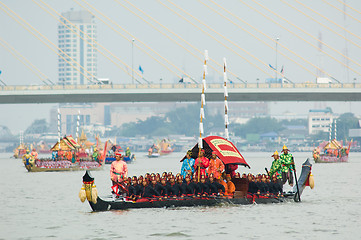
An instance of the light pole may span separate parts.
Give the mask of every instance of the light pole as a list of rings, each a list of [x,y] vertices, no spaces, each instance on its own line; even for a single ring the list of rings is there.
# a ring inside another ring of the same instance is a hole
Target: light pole
[[[277,82],[278,81],[277,77],[278,79],[277,68],[278,70],[277,65],[277,59],[278,55],[277,57],[278,53],[278,43],[279,39],[277,36],[276,41],[276,62],[275,67],[276,77],[275,81]]]
[[[134,84],[134,66],[133,68],[134,64],[134,43],[135,39],[133,37],[132,42],[132,84]]]

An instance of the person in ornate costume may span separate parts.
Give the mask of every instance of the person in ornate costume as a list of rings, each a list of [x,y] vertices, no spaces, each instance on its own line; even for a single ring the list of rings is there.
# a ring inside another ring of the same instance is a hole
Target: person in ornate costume
[[[129,157],[130,159],[131,153],[131,152],[129,148],[130,147],[127,147],[125,153],[125,157]]]
[[[209,159],[204,156],[205,152],[205,150],[203,149],[200,150],[198,158],[195,161],[194,167],[196,176],[197,178],[203,175],[205,176],[206,174],[206,169],[209,165]],[[200,175],[197,174],[201,173],[200,174]]]
[[[288,152],[290,151],[288,149],[284,144],[283,148],[282,152],[283,152],[280,157],[280,158],[282,165],[282,183],[285,184],[288,180],[289,185],[292,186],[293,186],[293,167],[294,163],[292,154]]]
[[[116,152],[115,154],[116,156],[116,160],[112,162],[110,169],[110,174],[113,185],[117,184],[118,183],[122,183],[127,176],[128,174],[128,169],[127,164],[123,161],[122,156],[120,152]]]
[[[281,180],[282,178],[282,163],[280,158],[279,157],[278,151],[275,151],[273,155],[272,156],[274,159],[271,166],[269,173],[269,175],[272,179],[274,175],[276,178]]]
[[[209,161],[209,165],[207,170],[208,174],[208,175],[213,174],[213,175],[215,179],[219,179],[221,175],[224,170],[224,165],[220,159],[217,156],[215,150],[214,152],[213,150],[211,159]]]
[[[194,172],[194,166],[195,162],[194,158],[190,157],[192,156],[192,151],[190,150],[188,150],[186,158],[183,161],[181,169],[181,174],[184,179],[188,174],[192,176]]]

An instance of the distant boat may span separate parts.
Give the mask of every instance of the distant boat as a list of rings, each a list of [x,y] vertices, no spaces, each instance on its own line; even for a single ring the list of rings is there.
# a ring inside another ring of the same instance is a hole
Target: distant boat
[[[42,172],[65,171],[92,170],[97,170],[102,168],[103,164],[101,153],[98,159],[94,161],[93,157],[86,153],[76,141],[70,136],[65,136],[51,148],[52,153],[52,157],[46,158],[37,158],[37,153],[36,156],[29,153],[23,154],[23,162],[26,169],[30,172]]]
[[[150,147],[148,151],[148,155],[146,155],[150,158],[156,158],[160,156],[169,154],[173,152],[174,150],[171,145],[169,141],[170,140],[164,139],[162,140],[156,144],[154,144]]]
[[[316,164],[317,163],[329,163],[344,162],[348,162],[348,157],[352,141],[351,143],[350,141],[348,147],[343,147],[340,142],[339,142],[335,139],[327,143],[321,143],[318,147],[314,149],[313,154],[313,158]]]
[[[25,145],[21,143],[15,150],[14,148],[14,158],[22,158],[23,155],[26,154],[26,147]]]

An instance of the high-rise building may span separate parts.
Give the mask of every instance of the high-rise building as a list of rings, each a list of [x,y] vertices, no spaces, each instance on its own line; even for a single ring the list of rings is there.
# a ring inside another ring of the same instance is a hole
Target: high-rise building
[[[59,51],[59,53],[62,57],[59,56],[58,61],[58,83],[62,85],[78,85],[89,84],[95,82],[97,78],[97,62],[96,39],[97,33],[96,26],[94,22],[94,16],[86,11],[71,11],[62,14],[61,21],[58,26],[58,47],[63,51]]]

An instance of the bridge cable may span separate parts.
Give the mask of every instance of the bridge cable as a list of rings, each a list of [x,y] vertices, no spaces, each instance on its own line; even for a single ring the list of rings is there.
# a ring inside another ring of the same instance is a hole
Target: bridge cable
[[[231,51],[256,68],[264,73],[269,76],[272,77],[272,75],[271,75],[253,63],[251,62],[245,57],[241,55],[234,50],[230,47],[226,45],[221,41],[217,39],[210,34],[194,24],[192,22],[185,18],[180,14],[176,11],[170,8],[159,0],[157,0],[158,2],[177,15],[207,35],[220,44]],[[240,47],[232,41],[223,36],[219,33],[204,23],[193,16],[177,5],[167,0],[169,2],[176,7],[189,16],[195,19],[203,25],[210,29],[214,32],[219,35],[226,40],[231,43],[244,52],[248,55],[251,56],[264,65],[268,65],[244,49]]]
[[[330,19],[323,15],[311,8],[302,3],[297,0],[295,0],[296,2],[306,8],[320,16],[326,20],[332,23],[348,33],[356,37],[361,40],[361,37],[353,33],[348,30]],[[314,21],[321,25],[345,40],[348,41],[356,46],[361,49],[361,46],[348,39],[344,36],[337,32],[332,29],[333,28],[328,27],[315,19],[299,10],[302,13],[306,16],[310,18]],[[345,56],[341,55],[344,57],[347,57]]]
[[[326,20],[334,24],[338,27],[345,31],[346,32],[357,38],[361,40],[361,37],[357,35],[343,27],[339,24],[333,21],[327,17],[313,9],[300,2],[296,0],[295,1],[299,4],[300,4],[304,7],[315,13]],[[347,13],[329,3],[324,0],[321,0],[325,3],[332,7],[333,7],[343,13],[343,14],[347,14]],[[339,34],[340,33],[335,32],[335,34],[336,34],[344,39],[344,40],[349,41],[346,37]],[[328,27],[326,28],[333,32],[335,31]]]
[[[131,74],[121,66],[113,60],[98,48],[95,46],[99,46],[103,49],[109,54],[113,57],[115,58],[123,64],[128,68],[131,69],[129,66],[103,46],[93,38],[83,31],[77,26],[56,11],[50,6],[41,0],[39,0],[39,1],[50,9],[58,15],[58,16],[56,16],[50,12],[34,0],[32,1],[36,4],[50,15],[57,20],[67,28],[74,33],[88,44],[90,45],[110,61],[130,76],[131,76]],[[68,25],[69,24],[80,32],[81,33],[86,37],[83,37],[76,31]],[[65,20],[68,24],[65,23],[61,20],[62,18],[64,21]],[[57,17],[62,17],[60,19]],[[97,81],[99,82],[98,78]]]
[[[126,0],[123,0],[133,7],[156,23],[182,41],[200,54],[203,55],[202,51],[197,48],[189,42],[170,29],[168,28],[164,25],[142,10],[140,9],[130,2]],[[182,45],[177,41],[167,34],[163,32],[156,27],[148,21],[146,20],[138,14],[135,13],[125,6],[118,1],[120,0],[115,0],[118,4],[125,8],[141,19],[153,28],[172,41],[189,53],[193,56],[200,61],[204,61],[202,60],[204,59],[198,56],[192,51],[188,49]],[[223,74],[218,70],[219,69],[214,67],[209,64],[208,66],[212,68],[216,73]],[[209,59],[221,68],[222,65],[216,61],[212,58]],[[229,71],[233,76],[238,77],[234,72]]]
[[[346,6],[351,9],[360,14],[361,14],[361,11],[358,10],[347,4],[343,1],[339,0],[336,0],[340,2],[345,6]],[[361,22],[361,21],[356,18],[352,17],[352,16],[347,14],[348,16],[359,22]]]
[[[222,17],[226,19],[236,26],[244,31],[264,44],[274,50],[276,48],[269,44],[258,37],[229,18],[215,9],[206,4],[201,0],[197,0],[202,4],[218,14]],[[249,26],[275,43],[276,43],[276,40],[253,26],[244,20],[233,13],[229,11],[217,3],[212,0],[209,1],[211,2],[226,12],[239,20]],[[311,74],[315,76],[317,76],[315,73],[288,56],[281,51],[278,51],[281,55],[293,62]],[[284,45],[280,43],[276,44],[280,45],[309,64],[316,68],[318,68],[317,66],[313,65],[313,64]]]
[[[290,7],[308,17],[322,26],[328,29],[336,34],[342,38],[352,43],[356,46],[360,48],[361,48],[361,46],[357,44],[352,41],[347,39],[343,36],[340,34],[335,32],[335,31],[328,27],[318,21],[297,8],[291,5],[283,0],[281,0],[281,1]],[[321,41],[315,37],[311,34],[300,28],[296,26],[296,27],[309,36],[314,39],[331,49],[343,57],[349,60],[359,66],[361,66],[361,64],[360,64],[342,53],[336,49],[332,47],[324,42]],[[360,75],[360,73],[348,66],[344,63],[333,57],[325,52],[321,50],[324,53],[330,57],[344,66],[348,68],[356,73]]]
[[[243,0],[239,0],[241,3],[252,9],[263,16],[264,17],[276,24],[285,30],[289,32],[302,40],[307,43],[311,46],[315,48],[328,56],[341,64],[347,67],[346,65],[324,51],[305,39],[294,32],[285,27],[281,24],[269,17],[265,15],[258,10],[242,1]],[[337,52],[337,50],[332,48],[332,47],[319,40],[309,33],[308,33],[294,24],[290,22],[289,21],[278,14],[260,4],[260,3],[255,2],[259,5],[268,11],[277,16],[291,25],[295,27],[319,42],[320,42]],[[360,73],[355,70],[350,68],[351,70],[360,75]],[[324,70],[320,70],[323,72],[327,74],[328,75]],[[253,1],[255,0],[251,0]]]
[[[112,20],[89,3],[87,1],[83,0],[82,1],[95,11],[101,15],[109,21],[125,32],[129,35],[134,39],[135,39],[149,49],[155,53],[160,57],[168,62],[169,64],[178,69],[175,65],[167,60],[154,50],[139,39],[123,28],[118,24]],[[169,71],[175,75],[180,78],[182,78],[182,77],[167,66],[162,63],[157,59],[152,56],[148,53],[142,48],[138,45],[136,45],[136,47],[149,56],[164,67]],[[127,37],[122,34],[96,15],[97,14],[91,13],[95,16],[110,28],[124,38],[129,41]],[[75,2],[80,6],[85,9],[87,9],[86,8],[75,0],[72,0]],[[188,76],[190,76],[188,74],[184,72],[184,74]],[[87,11],[89,11],[88,8]],[[183,72],[184,71],[180,70],[181,71]]]
[[[45,81],[46,80],[50,79],[42,72],[32,63],[13,47],[3,39],[0,36],[0,45],[10,53],[26,67],[38,77],[39,77],[40,80],[47,85],[49,85],[50,84]]]
[[[142,20],[154,29],[161,33],[161,34],[165,36],[169,39],[174,42],[179,46],[197,58],[201,61],[201,58],[199,58],[191,51],[190,51],[180,44],[175,40],[168,35],[157,28],[151,23],[139,15],[117,0],[115,0],[116,3],[135,15],[136,16]],[[126,0],[123,1],[127,2],[130,5],[136,9],[144,15],[151,19],[158,24],[167,30],[175,35],[177,35],[169,29],[153,18],[151,16],[135,6],[135,5]],[[194,81],[195,80],[190,76],[181,69],[180,70],[177,66],[173,66],[178,70],[180,71],[185,75]],[[168,62],[168,61],[166,58],[165,60]],[[198,82],[195,81],[197,84]],[[160,57],[164,58],[161,56],[160,56]]]
[[[94,78],[95,78],[95,76],[87,71],[86,69],[77,62],[75,60],[54,44],[47,38],[33,27],[26,21],[13,11],[4,4],[5,3],[0,2],[0,4],[1,4],[17,17],[23,21],[28,27],[27,27],[21,22],[19,22],[19,20],[15,18],[5,10],[1,7],[0,8],[2,10],[17,22],[24,28],[46,45],[48,48],[54,52],[65,61],[74,68],[78,70],[81,74],[91,82],[93,81],[70,62],[63,56],[53,49],[48,43],[44,42],[44,40],[42,39],[48,40],[47,41],[67,57],[79,66],[90,75]],[[44,39],[39,38],[36,34],[29,30],[29,27],[38,34]]]

